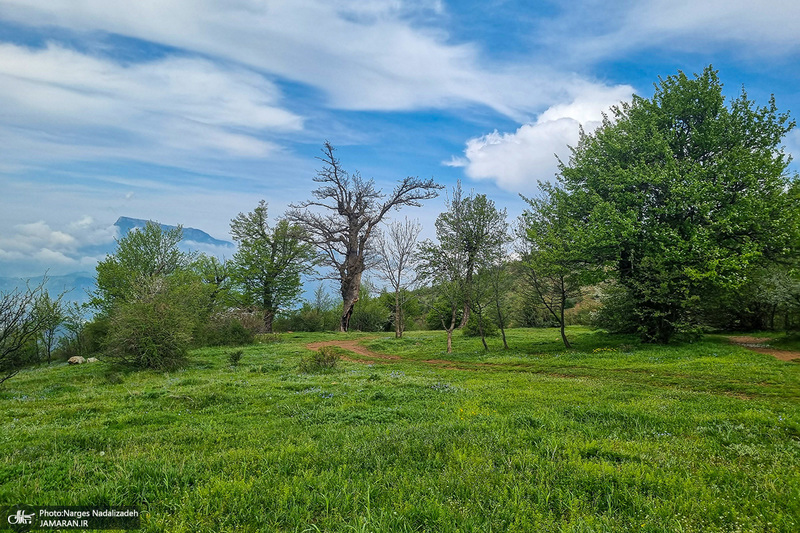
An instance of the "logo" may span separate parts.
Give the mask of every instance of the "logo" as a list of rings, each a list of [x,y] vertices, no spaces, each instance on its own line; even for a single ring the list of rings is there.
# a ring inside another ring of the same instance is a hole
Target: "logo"
[[[32,524],[35,513],[26,514],[24,510],[17,510],[15,514],[8,516],[8,523],[12,525],[25,525]]]

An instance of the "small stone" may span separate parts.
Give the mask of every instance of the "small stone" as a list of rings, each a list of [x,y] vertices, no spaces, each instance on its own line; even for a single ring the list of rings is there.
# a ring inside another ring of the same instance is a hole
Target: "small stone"
[[[87,363],[94,363],[99,361],[98,359],[94,357],[91,357],[86,360]]]
[[[86,360],[81,356],[74,356],[70,358],[69,358],[67,362],[71,365],[82,364],[86,362]]]

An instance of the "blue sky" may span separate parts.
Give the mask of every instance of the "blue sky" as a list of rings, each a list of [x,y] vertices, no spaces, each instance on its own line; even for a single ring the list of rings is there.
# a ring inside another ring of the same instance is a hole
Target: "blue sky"
[[[591,131],[607,107],[636,94],[649,97],[659,76],[700,71],[709,63],[719,70],[727,95],[736,96],[742,87],[761,105],[774,93],[780,110],[800,110],[800,36],[795,26],[800,14],[797,1],[681,0],[527,2],[418,0],[226,0],[0,0],[0,140],[4,148],[0,166],[0,276],[34,276],[94,269],[98,247],[114,240],[113,222],[121,215],[195,227],[227,240],[229,219],[267,199],[272,216],[280,216],[290,202],[309,198],[322,142],[331,141],[345,168],[375,179],[385,190],[403,176],[432,177],[449,187],[459,179],[517,216],[525,206],[517,195],[535,193],[537,180],[551,180],[556,172],[555,152],[566,158],[581,125]],[[400,213],[421,220],[429,237],[443,199]],[[787,150],[800,157],[800,134],[795,131],[785,141]]]

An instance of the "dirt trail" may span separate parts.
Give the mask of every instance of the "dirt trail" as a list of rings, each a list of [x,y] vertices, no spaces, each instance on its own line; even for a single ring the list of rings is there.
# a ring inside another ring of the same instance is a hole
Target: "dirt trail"
[[[397,361],[401,359],[398,355],[383,354],[372,351],[360,344],[358,340],[333,340],[331,341],[321,341],[307,344],[305,347],[311,350],[316,350],[324,346],[335,346],[366,357],[378,360],[367,360],[355,358],[341,357],[345,360],[367,364],[382,363],[392,361]],[[372,340],[370,339],[361,339],[364,340]]]
[[[766,337],[738,336],[729,336],[728,339],[731,343],[739,345],[756,352],[770,355],[780,360],[795,362],[800,362],[800,352],[794,351],[774,349],[767,344],[773,339]]]
[[[330,341],[320,341],[307,344],[305,347],[311,350],[316,350],[324,346],[335,346],[365,357],[369,357],[369,360],[344,356],[342,358],[343,360],[365,364],[386,364],[403,360],[400,356],[389,354],[384,354],[373,351],[360,344],[358,340],[332,340]],[[474,363],[462,364],[452,361],[431,359],[418,362],[432,365],[441,366],[447,369],[466,370],[474,370],[476,366],[490,366],[485,363]],[[360,341],[372,340],[372,338],[364,338]]]
[[[365,364],[384,364],[401,361],[401,357],[396,355],[379,353],[371,350],[360,344],[359,340],[343,340],[320,341],[307,344],[305,348],[316,350],[324,346],[335,346],[370,359],[342,356],[343,360]],[[792,362],[800,362],[800,352],[772,348],[767,343],[773,339],[766,337],[738,336],[727,336],[731,343],[739,345],[756,352],[770,355],[780,360]],[[463,364],[453,361],[431,359],[418,362],[442,367],[447,369],[468,370],[475,370],[479,367],[492,367],[497,365],[476,362]],[[363,341],[372,340],[372,338],[365,338],[360,340]]]

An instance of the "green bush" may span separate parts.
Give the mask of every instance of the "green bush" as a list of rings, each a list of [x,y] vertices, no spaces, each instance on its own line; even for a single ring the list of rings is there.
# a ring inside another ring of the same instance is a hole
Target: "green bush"
[[[300,362],[299,369],[301,373],[315,373],[333,370],[337,365],[341,357],[341,350],[333,346],[323,346],[309,356],[302,358]]]
[[[241,346],[253,344],[255,340],[255,333],[243,325],[240,319],[232,316],[224,315],[213,317],[208,323],[201,327],[196,337],[196,344],[204,346]]]
[[[237,366],[241,360],[243,356],[244,352],[242,349],[238,349],[232,351],[228,353],[228,359],[229,363],[233,366]]]
[[[592,321],[592,326],[604,329],[611,333],[634,333],[638,331],[638,324],[636,320],[635,309],[635,302],[630,296],[625,288],[617,284],[612,283],[604,287],[601,299],[601,307],[593,314]]]
[[[480,337],[479,322],[478,316],[474,313],[472,313],[467,323],[463,329],[463,335],[469,337]],[[488,337],[500,335],[499,329],[495,322],[484,315],[483,322],[484,336]]]
[[[196,328],[197,318],[190,301],[182,298],[180,291],[176,292],[153,283],[153,287],[144,287],[141,295],[129,302],[119,303],[112,312],[105,347],[108,358],[123,364],[141,368],[166,369],[175,368],[183,362],[193,340],[192,333]]]

